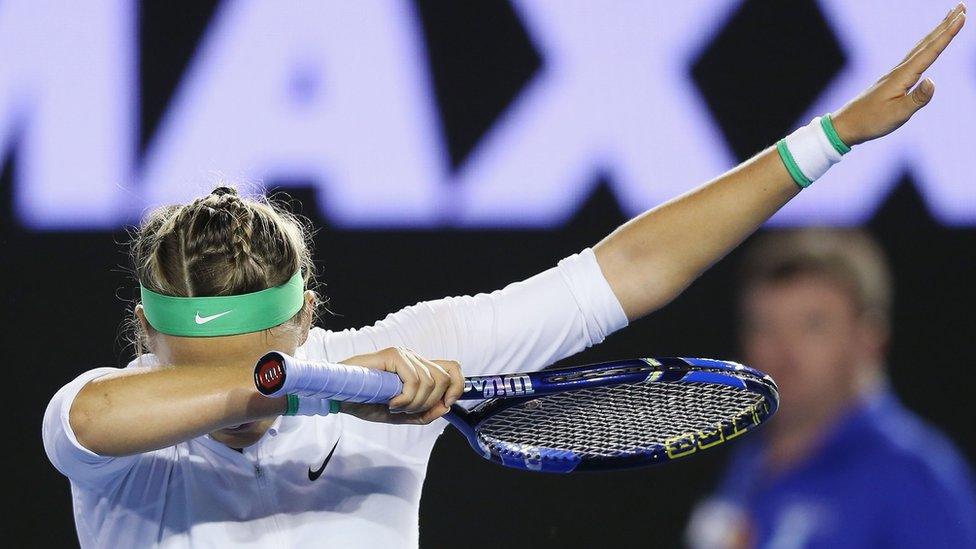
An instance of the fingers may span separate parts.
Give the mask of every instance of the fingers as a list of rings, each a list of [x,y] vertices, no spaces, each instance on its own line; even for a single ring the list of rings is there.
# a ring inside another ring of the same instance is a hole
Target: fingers
[[[920,40],[915,45],[902,60],[902,64],[909,59],[925,45],[948,26],[953,21],[954,17],[960,13],[966,11],[966,7],[963,3],[959,3],[947,13],[943,20],[931,31],[924,37]]]
[[[935,87],[934,83],[931,79],[927,78],[917,85],[908,96],[910,103],[909,107],[916,111],[929,103],[934,95]]]
[[[386,351],[391,353],[389,357],[393,364],[393,369],[401,378],[403,385],[402,393],[388,403],[390,411],[413,414],[429,410],[439,405],[449,407],[460,395],[463,390],[463,380],[458,363],[451,361],[430,361],[408,349],[394,348]],[[437,417],[445,412],[441,411]]]
[[[464,383],[459,364],[455,361],[427,360],[411,350],[398,347],[391,347],[379,351],[356,356],[342,361],[344,363],[396,373],[403,384],[401,394],[394,398],[386,405],[370,405],[347,402],[343,403],[343,412],[372,422],[426,424],[448,412],[451,405],[462,395]]]
[[[410,424],[419,425],[428,424],[444,414],[448,409],[443,404],[419,414],[399,413],[391,413],[384,404],[365,404],[345,402],[342,407],[342,413],[348,414],[363,420],[367,421],[391,424]]]
[[[408,423],[419,424],[425,425],[441,417],[445,414],[450,411],[450,407],[446,405],[442,402],[438,402],[435,406],[419,414],[410,415],[406,418]]]
[[[902,65],[902,69],[914,77],[913,84],[923,72],[928,69],[945,49],[965,23],[966,14],[964,9],[959,8],[957,12],[945,26],[937,31],[932,38],[918,48]]]
[[[434,407],[419,413],[391,413],[387,412],[383,415],[374,417],[372,420],[386,423],[397,424],[425,425],[430,423],[446,414],[450,409],[442,403],[438,403]]]
[[[450,385],[444,396],[444,402],[448,407],[454,404],[460,397],[463,393],[464,387],[464,378],[459,363],[452,361],[434,361],[444,367],[450,376]]]
[[[443,404],[443,397],[450,384],[451,378],[445,369],[436,363],[415,355],[416,359],[420,361],[431,382],[430,386],[423,399],[416,399],[414,407],[407,411],[416,412],[420,412],[428,410],[438,404]]]
[[[398,348],[394,348],[384,351],[392,355],[389,359],[389,363],[392,368],[388,367],[388,370],[397,373],[403,383],[402,393],[389,402],[389,410],[398,412],[402,411],[413,402],[416,397],[422,381],[419,372],[416,371],[416,365],[406,357],[405,350]]]
[[[397,423],[418,424],[428,424],[449,412],[452,404],[456,402],[463,392],[464,378],[459,365],[456,361],[435,360],[430,362],[436,372],[442,372],[444,377],[440,379],[428,402],[430,402],[430,407],[418,413],[408,414],[398,414]],[[438,394],[442,395],[438,400],[433,396]]]

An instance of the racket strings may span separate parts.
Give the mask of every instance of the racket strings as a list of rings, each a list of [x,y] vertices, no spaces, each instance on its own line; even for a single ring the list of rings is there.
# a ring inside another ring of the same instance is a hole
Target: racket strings
[[[571,451],[583,459],[618,457],[652,451],[671,439],[691,432],[714,431],[719,423],[727,421],[762,401],[762,395],[721,385],[694,383],[671,384],[652,383],[617,385],[550,395],[529,401],[498,412],[479,426],[478,434],[483,443],[491,447],[503,446],[510,451],[514,447],[523,447],[528,453],[539,447]]]

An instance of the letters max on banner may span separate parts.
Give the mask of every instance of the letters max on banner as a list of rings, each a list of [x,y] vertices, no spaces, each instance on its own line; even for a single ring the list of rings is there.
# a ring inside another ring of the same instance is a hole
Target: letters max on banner
[[[308,181],[319,190],[321,214],[337,227],[550,227],[572,218],[603,174],[626,215],[634,215],[721,173],[737,163],[689,74],[689,65],[740,4],[731,1],[657,2],[594,4],[581,0],[512,0],[515,12],[542,64],[458,167],[451,166],[435,98],[423,29],[412,2],[359,2],[355,11],[330,3],[225,2],[216,10],[143,154],[138,154],[138,16],[134,2],[123,0],[101,0],[83,3],[0,2],[0,161],[17,155],[12,194],[19,224],[36,229],[111,228],[136,220],[146,207],[183,200],[209,190],[218,175],[246,181]],[[950,225],[976,224],[976,189],[969,166],[976,137],[976,33],[963,33],[931,75],[938,85],[937,100],[903,129],[881,141],[864,145],[831,172],[831,182],[797,198],[772,220],[778,224],[858,224],[870,217],[903,174],[910,173],[933,216]],[[796,124],[840,106],[898,61],[889,57],[930,26],[928,6],[905,0],[821,0],[818,4],[848,60]]]

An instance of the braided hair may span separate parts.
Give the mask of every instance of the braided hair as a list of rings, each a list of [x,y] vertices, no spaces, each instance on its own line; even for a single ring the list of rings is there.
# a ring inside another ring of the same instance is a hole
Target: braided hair
[[[198,198],[187,204],[163,206],[151,212],[131,234],[130,253],[137,281],[150,290],[165,295],[188,297],[235,295],[254,292],[284,284],[297,272],[301,272],[307,289],[313,284],[314,268],[311,257],[310,231],[308,221],[292,213],[283,205],[263,197],[241,197],[233,187],[219,186],[209,194]],[[135,342],[139,351],[149,343],[146,335],[135,322]],[[315,312],[302,309],[293,320]]]

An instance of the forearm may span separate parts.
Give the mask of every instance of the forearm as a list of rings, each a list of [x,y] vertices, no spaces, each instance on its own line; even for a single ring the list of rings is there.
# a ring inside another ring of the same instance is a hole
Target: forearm
[[[77,439],[84,447],[100,455],[116,456],[145,452],[169,446],[227,426],[276,416],[285,412],[285,398],[268,399],[255,390],[253,379],[253,364],[235,364],[170,366],[148,370],[128,371],[92,380],[79,392],[71,406],[70,425]]]
[[[594,248],[600,267],[630,320],[636,319],[666,304],[675,297],[703,271],[733,248],[799,192],[799,184],[808,185],[837,159],[829,152],[819,158],[805,157],[810,174],[794,164],[792,177],[775,149],[771,147],[750,160],[706,185],[635,218],[612,233]],[[825,147],[834,147],[840,155],[850,146],[881,137],[897,129],[932,100],[936,85],[929,79],[920,81],[923,72],[938,58],[965,23],[966,6],[959,4],[890,71],[864,92],[839,109],[833,119],[839,145],[832,141]],[[786,159],[797,165],[797,158],[788,155]],[[801,147],[804,152],[815,150]]]
[[[663,306],[673,299],[707,268],[730,251],[800,191],[777,154],[775,147],[770,148],[707,184],[640,215],[620,227],[597,244],[594,249],[600,267],[630,320],[639,318]]]

